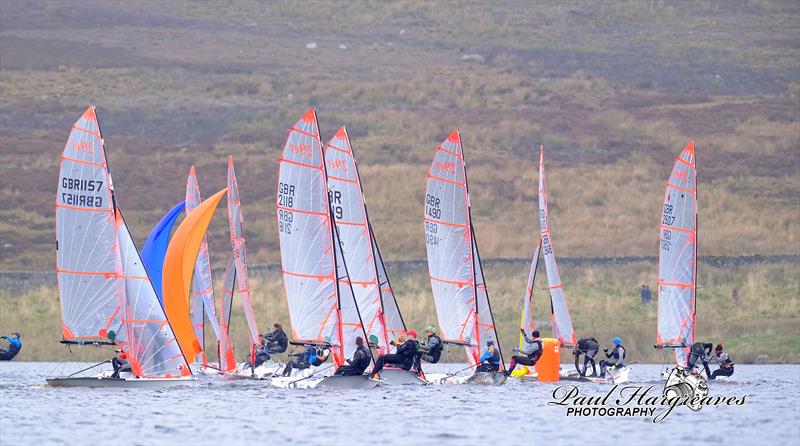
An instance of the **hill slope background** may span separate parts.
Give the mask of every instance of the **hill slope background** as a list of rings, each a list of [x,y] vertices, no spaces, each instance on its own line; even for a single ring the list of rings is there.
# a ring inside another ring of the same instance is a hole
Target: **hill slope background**
[[[422,215],[425,177],[434,148],[455,127],[461,130],[469,170],[472,210],[481,253],[486,257],[530,257],[537,237],[536,166],[539,144],[545,144],[554,243],[560,256],[655,255],[663,186],[675,156],[690,138],[696,141],[700,185],[701,253],[720,255],[800,253],[800,132],[800,5],[796,2],[573,2],[568,4],[443,2],[171,2],[157,6],[138,2],[54,2],[3,3],[0,20],[0,270],[54,270],[53,203],[59,156],[71,125],[89,104],[97,105],[118,198],[135,238],[141,242],[163,213],[181,199],[188,167],[195,163],[204,194],[224,187],[227,154],[234,155],[246,221],[250,262],[279,261],[274,201],[278,157],[288,128],[310,105],[318,109],[323,138],[330,138],[338,126],[347,124],[357,156],[374,229],[387,260],[422,259],[425,255]],[[760,299],[778,289],[790,320],[778,330],[798,343],[798,265],[792,264],[776,275],[756,268],[746,274],[775,278],[759,287],[742,288],[743,299]],[[634,278],[619,271],[585,289],[567,293],[577,320],[584,316],[578,302],[607,284],[628,291],[656,273]],[[211,226],[211,251],[221,266],[229,245],[224,217]],[[769,323],[773,315],[744,308],[755,327]],[[4,304],[0,329],[23,321]],[[613,308],[601,305],[594,317],[612,321]],[[411,294],[426,300],[424,281]],[[743,329],[732,329],[719,335],[740,336]],[[20,297],[3,289],[3,300]],[[727,315],[706,316],[722,324]],[[54,289],[42,293],[55,301]],[[499,280],[487,273],[490,286]]]

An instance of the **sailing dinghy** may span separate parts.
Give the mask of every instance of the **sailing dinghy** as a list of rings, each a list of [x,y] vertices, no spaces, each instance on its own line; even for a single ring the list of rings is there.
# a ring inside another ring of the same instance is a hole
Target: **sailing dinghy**
[[[227,208],[232,251],[231,264],[226,274],[225,285],[226,294],[223,303],[223,312],[220,317],[224,320],[225,331],[229,331],[234,291],[239,294],[247,326],[249,347],[247,351],[249,360],[239,365],[234,372],[236,376],[263,379],[269,377],[283,367],[281,364],[269,361],[255,368],[251,366],[255,361],[255,351],[260,342],[258,328],[250,297],[247,263],[246,258],[246,243],[244,229],[244,221],[232,155],[228,157],[227,184],[228,195]],[[233,352],[229,351],[223,369],[229,369],[232,364]],[[221,345],[221,349],[231,350],[230,343],[226,346]]]
[[[697,187],[695,149],[694,142],[690,141],[676,159],[671,173],[666,185],[660,228],[659,274],[657,335],[655,349],[673,349],[676,366],[686,367],[690,347],[695,342],[696,320],[697,235]]]
[[[437,147],[427,178],[426,199],[424,214],[424,222],[429,272],[442,339],[445,345],[463,345],[471,370],[476,367],[488,340],[493,340],[501,356],[500,373],[474,373],[467,381],[500,384],[506,379],[502,372],[505,368],[493,317],[471,218],[466,169],[459,132],[455,129],[445,141]]]
[[[90,106],[72,128],[60,162],[59,183],[55,206],[56,222],[56,263],[62,319],[62,343],[78,345],[113,345],[126,353],[132,371],[121,373],[119,378],[111,378],[111,371],[104,371],[93,377],[77,376],[79,372],[63,377],[47,379],[48,385],[74,387],[157,387],[188,383],[193,380],[191,371],[162,308],[115,198],[100,128],[94,107]]]
[[[316,379],[305,377],[301,383],[295,378],[273,378],[273,384],[280,386],[301,384],[306,386],[373,387],[379,383],[365,376],[332,376],[320,379],[316,375],[343,365],[356,349],[355,338],[359,336],[368,339],[363,326],[345,262],[329,199],[325,160],[319,135],[318,121],[314,110],[310,109],[291,128],[279,162],[279,183],[276,200],[283,280],[288,304],[292,329],[292,345],[306,348],[310,346],[330,351],[331,362],[304,373],[314,373]]]
[[[390,353],[393,341],[406,330],[369,218],[354,152],[345,127],[341,127],[327,145],[325,151],[325,163],[331,206],[355,298],[371,347],[376,348],[379,355]],[[381,372],[381,382],[385,384],[428,384],[420,374],[395,367],[385,367]]]
[[[533,310],[534,289],[539,257],[544,257],[552,317],[552,336],[560,342],[561,347],[576,348],[577,340],[568,307],[563,283],[561,279],[554,251],[551,234],[552,226],[549,219],[548,197],[544,163],[544,150],[542,145],[540,151],[538,195],[539,207],[539,220],[540,236],[531,265],[521,321],[521,328],[532,331],[534,327]],[[562,371],[560,379],[608,383],[619,383],[627,381],[629,374],[629,367],[612,372],[610,378],[605,378],[580,376],[578,371]],[[536,372],[525,367],[528,373],[518,377],[525,378],[531,378],[536,377]],[[520,348],[524,341],[520,338]]]

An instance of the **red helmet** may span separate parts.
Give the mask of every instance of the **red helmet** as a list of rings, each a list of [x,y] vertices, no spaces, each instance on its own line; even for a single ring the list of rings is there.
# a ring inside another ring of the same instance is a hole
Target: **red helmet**
[[[409,330],[407,333],[408,336],[416,338],[417,337],[417,333],[416,331],[412,329],[413,330]]]

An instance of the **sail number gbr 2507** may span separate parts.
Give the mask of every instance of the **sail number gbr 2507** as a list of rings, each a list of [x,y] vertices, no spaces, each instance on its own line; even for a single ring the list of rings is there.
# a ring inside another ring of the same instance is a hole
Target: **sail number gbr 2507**
[[[283,233],[290,234],[292,233],[293,212],[282,208],[293,208],[295,198],[296,188],[295,186],[280,182],[279,184],[278,203],[279,231]]]

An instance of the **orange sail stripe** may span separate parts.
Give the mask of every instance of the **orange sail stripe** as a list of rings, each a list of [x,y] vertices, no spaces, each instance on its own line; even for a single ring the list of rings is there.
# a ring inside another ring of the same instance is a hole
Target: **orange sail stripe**
[[[61,159],[63,161],[68,161],[77,163],[82,164],[94,166],[103,168],[107,168],[105,163],[97,163],[81,160],[78,159],[65,156],[62,156]]]
[[[319,170],[323,170],[322,166],[316,166],[311,164],[303,163],[287,159],[281,157],[280,161],[283,162],[313,169]]]
[[[429,221],[427,222],[442,224],[447,226],[456,227],[462,227],[466,228],[470,226],[468,224],[464,224],[452,223],[438,220],[432,219],[428,217],[424,217],[424,221]]]
[[[427,176],[428,178],[437,180],[449,183],[463,187],[466,187],[465,183],[463,183],[436,176],[429,173]]]

